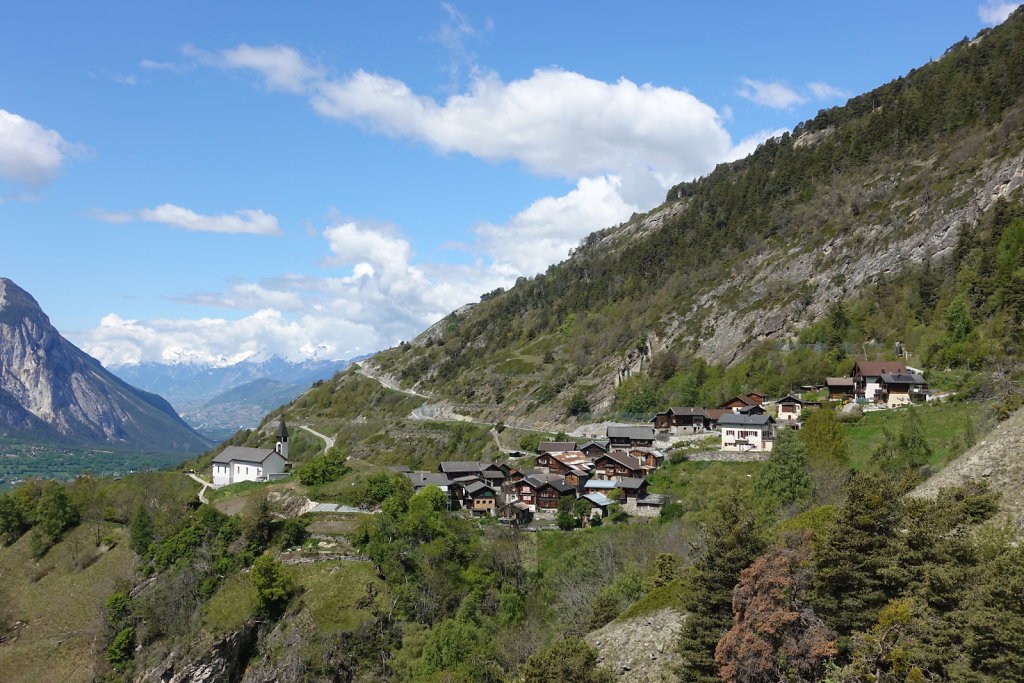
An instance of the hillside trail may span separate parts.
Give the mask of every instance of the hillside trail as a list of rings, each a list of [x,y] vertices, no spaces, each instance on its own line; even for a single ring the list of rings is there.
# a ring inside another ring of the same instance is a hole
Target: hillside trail
[[[376,381],[386,388],[395,391],[409,395],[415,396],[429,400],[435,400],[436,397],[418,392],[414,390],[402,388],[393,378],[385,374],[371,369],[364,363],[358,365],[356,372],[366,377]]]
[[[325,452],[331,448],[333,448],[335,443],[335,439],[327,436],[314,430],[308,426],[304,425],[299,425],[298,427],[310,433],[324,441],[326,445],[324,449]]]
[[[209,502],[205,495],[205,490],[208,488],[212,488],[216,489],[220,487],[202,479],[193,473],[186,473],[188,477],[201,484],[201,488],[198,494],[199,501],[203,504],[208,504]]]

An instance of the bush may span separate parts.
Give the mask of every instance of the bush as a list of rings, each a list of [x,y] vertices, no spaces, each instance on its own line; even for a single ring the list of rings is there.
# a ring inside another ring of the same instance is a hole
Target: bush
[[[107,660],[116,668],[124,668],[132,658],[134,646],[134,628],[129,626],[119,631],[105,651]]]
[[[261,610],[270,614],[278,613],[291,596],[293,589],[291,582],[280,562],[267,553],[259,557],[253,564],[250,576],[250,580],[255,591]]]
[[[312,486],[327,483],[338,479],[350,470],[346,465],[346,456],[340,449],[332,447],[324,455],[317,456],[302,464],[296,469],[300,481],[303,485]]]

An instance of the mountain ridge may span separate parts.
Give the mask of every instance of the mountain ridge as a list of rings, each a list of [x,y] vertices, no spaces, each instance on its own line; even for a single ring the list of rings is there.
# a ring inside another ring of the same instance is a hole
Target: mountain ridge
[[[155,394],[137,389],[104,369],[99,362],[62,337],[31,295],[7,278],[0,278],[0,404],[0,414],[6,426],[23,434],[48,439],[68,440],[74,442],[115,444],[158,451],[199,452],[209,443],[185,424],[167,401]]]

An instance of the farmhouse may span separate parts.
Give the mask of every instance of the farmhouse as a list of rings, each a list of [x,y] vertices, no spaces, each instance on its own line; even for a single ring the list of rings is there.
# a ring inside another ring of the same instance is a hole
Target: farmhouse
[[[875,395],[891,408],[907,405],[913,402],[920,402],[927,399],[927,383],[921,375],[915,374],[884,373],[879,376],[879,382],[881,386],[881,392]]]
[[[741,451],[771,451],[774,439],[774,420],[768,415],[755,415],[725,414],[719,420],[719,426],[722,431],[722,450]]]
[[[595,467],[594,474],[597,479],[617,479],[623,477],[644,477],[646,466],[640,459],[620,451],[614,451],[599,458],[595,461]]]
[[[855,392],[854,379],[851,377],[829,377],[825,379],[828,390],[828,400],[838,400],[847,399],[853,397]]]
[[[881,399],[880,395],[883,391],[883,386],[881,380],[881,374],[891,374],[906,375],[910,373],[902,361],[857,361],[852,372],[855,395],[870,402]]]
[[[652,421],[655,429],[673,435],[699,432],[708,430],[710,426],[710,417],[705,409],[694,407],[671,407],[667,410],[656,414]]]
[[[653,427],[633,426],[607,426],[607,435],[611,449],[627,449],[637,447],[652,447],[655,439],[655,432]]]
[[[276,446],[273,450],[234,446],[230,446],[215,457],[212,462],[213,485],[220,486],[246,481],[265,481],[286,476],[286,468],[290,466],[288,459],[288,431],[282,416],[280,423]]]

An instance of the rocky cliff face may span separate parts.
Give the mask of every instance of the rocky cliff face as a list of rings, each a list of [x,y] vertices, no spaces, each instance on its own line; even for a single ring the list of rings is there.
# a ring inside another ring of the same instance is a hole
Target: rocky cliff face
[[[184,423],[165,400],[132,387],[105,370],[99,363],[62,337],[33,298],[9,279],[0,278],[0,427],[46,438],[58,437],[75,442],[95,442],[161,451],[199,452],[209,444]]]

